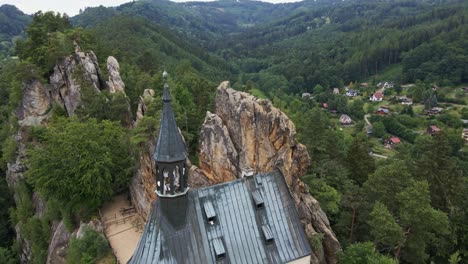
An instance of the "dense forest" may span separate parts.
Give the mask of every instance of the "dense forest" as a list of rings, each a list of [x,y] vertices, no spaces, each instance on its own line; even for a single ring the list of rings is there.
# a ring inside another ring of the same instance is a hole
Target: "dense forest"
[[[304,180],[327,214],[344,250],[340,257],[340,263],[468,263],[468,146],[460,136],[468,121],[467,93],[461,88],[468,83],[468,2],[461,0],[417,0],[343,1],[322,0],[283,4],[273,4],[250,1],[229,1],[176,3],[168,1],[138,1],[111,8],[101,7],[87,8],[74,17],[48,12],[27,16],[13,6],[0,6],[0,138],[1,154],[0,205],[11,210],[0,210],[0,258],[9,264],[18,262],[14,228],[19,227],[32,245],[33,263],[45,263],[49,238],[48,231],[54,220],[63,219],[70,230],[84,220],[96,216],[98,208],[115,194],[126,189],[142,144],[157,135],[160,104],[158,99],[149,105],[147,115],[133,129],[130,124],[140,97],[147,88],[155,89],[157,96],[162,92],[161,72],[165,67],[171,74],[169,79],[177,121],[188,145],[192,163],[197,164],[199,130],[207,110],[212,110],[215,88],[220,81],[230,80],[233,87],[270,100],[296,123],[299,141],[306,145],[313,162]],[[23,83],[33,79],[47,85],[55,65],[74,52],[74,41],[85,51],[94,50],[102,70],[106,67],[105,59],[111,55],[118,58],[127,98],[106,93],[96,94],[84,82],[82,106],[71,119],[60,106],[51,107],[52,117],[46,126],[30,126],[23,140],[26,146],[28,171],[16,190],[9,190],[5,180],[8,164],[14,163],[19,148],[15,138],[19,128],[15,112],[21,100]],[[72,241],[68,263],[94,263],[108,251],[104,242],[90,231],[85,242]],[[47,213],[40,219],[33,215],[31,193],[38,193],[48,204]],[[392,87],[383,90],[384,102],[372,102],[367,100],[381,88],[379,82],[392,82]],[[353,126],[341,126],[339,119],[342,113],[353,119]],[[387,140],[395,136],[402,140],[401,144],[391,147]],[[432,126],[440,127],[441,133],[428,134],[425,129]],[[412,105],[399,104],[403,96],[412,100]],[[374,114],[383,108],[391,110],[391,115]],[[357,96],[347,96],[347,89],[357,90]],[[95,144],[81,144],[83,138],[90,138]],[[435,108],[444,108],[441,113],[429,114]],[[78,164],[73,155],[83,157]],[[372,123],[372,134],[365,130]]]

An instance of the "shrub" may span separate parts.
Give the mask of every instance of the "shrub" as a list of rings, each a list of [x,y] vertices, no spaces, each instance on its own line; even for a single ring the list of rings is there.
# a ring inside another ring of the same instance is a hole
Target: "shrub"
[[[104,238],[102,234],[96,232],[90,229],[85,229],[83,238],[77,239],[72,239],[70,246],[68,250],[67,259],[67,264],[92,264],[96,263],[99,259],[105,256],[109,251],[109,246],[106,239]]]

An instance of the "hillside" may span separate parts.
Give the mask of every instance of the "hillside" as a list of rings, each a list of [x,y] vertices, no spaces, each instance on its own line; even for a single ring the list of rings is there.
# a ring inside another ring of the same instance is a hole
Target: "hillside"
[[[155,183],[151,157],[158,132],[163,82],[161,72],[166,69],[176,119],[188,149],[194,186],[205,186],[211,181],[223,182],[241,166],[261,171],[284,166],[301,167],[297,172],[284,172],[297,202],[310,244],[315,254],[314,263],[468,263],[468,106],[468,2],[461,0],[319,0],[277,5],[254,1],[230,1],[177,3],[164,0],[141,0],[109,8],[104,7],[88,8],[73,18],[48,12],[30,18],[14,7],[6,5],[0,7],[0,35],[5,46],[4,53],[17,55],[3,60],[0,78],[0,206],[12,209],[0,211],[0,261],[43,263],[50,257],[60,259],[61,263],[95,262],[114,258],[96,227],[81,240],[69,239],[84,223],[93,226],[101,208],[118,194],[131,194],[135,209],[145,217],[155,196]]]
[[[31,17],[25,14],[18,9],[14,6],[10,5],[2,5],[0,8],[0,54],[11,54],[14,39],[22,34],[25,27],[31,21]]]

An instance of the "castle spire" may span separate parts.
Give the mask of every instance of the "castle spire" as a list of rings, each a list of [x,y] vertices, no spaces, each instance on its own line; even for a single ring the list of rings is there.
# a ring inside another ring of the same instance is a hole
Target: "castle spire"
[[[187,177],[188,171],[186,168],[187,153],[185,144],[179,129],[176,123],[174,112],[172,108],[171,99],[168,82],[167,83],[168,74],[165,70],[163,73],[164,86],[163,95],[163,108],[158,139],[153,158],[156,164],[156,180],[157,186],[156,193],[161,197],[173,197],[185,194],[188,190],[187,183]]]

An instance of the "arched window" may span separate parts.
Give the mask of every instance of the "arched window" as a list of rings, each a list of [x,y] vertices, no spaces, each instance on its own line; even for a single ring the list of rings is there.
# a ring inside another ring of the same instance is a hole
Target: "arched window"
[[[179,190],[180,186],[180,173],[179,166],[176,166],[174,172],[174,187],[175,191]]]

